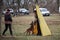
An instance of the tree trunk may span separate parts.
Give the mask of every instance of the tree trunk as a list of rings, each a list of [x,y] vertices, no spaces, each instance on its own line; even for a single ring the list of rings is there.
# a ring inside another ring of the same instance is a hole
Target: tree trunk
[[[59,14],[59,0],[57,0],[57,11]]]
[[[9,0],[5,0],[7,1],[7,6],[10,7],[9,2]]]
[[[22,0],[17,0],[18,6],[18,11],[19,13],[20,2]]]
[[[0,37],[1,35],[1,18],[2,16],[1,17],[2,13],[2,8],[3,2],[2,1],[4,0],[0,0]]]

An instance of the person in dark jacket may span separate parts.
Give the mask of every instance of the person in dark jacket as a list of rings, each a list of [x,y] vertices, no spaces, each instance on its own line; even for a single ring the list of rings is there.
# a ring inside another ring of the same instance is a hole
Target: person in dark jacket
[[[11,23],[12,25],[12,18],[10,14],[10,10],[8,9],[7,8],[7,12],[6,12],[4,17],[5,25],[5,30],[4,30],[2,35],[5,35],[5,33],[9,27],[10,34],[13,35],[12,32]]]

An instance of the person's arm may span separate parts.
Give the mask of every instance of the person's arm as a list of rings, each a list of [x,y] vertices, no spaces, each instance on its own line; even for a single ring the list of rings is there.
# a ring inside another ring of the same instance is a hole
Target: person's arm
[[[4,21],[7,21],[6,14],[4,16]]]
[[[12,19],[11,14],[9,19],[12,23]]]

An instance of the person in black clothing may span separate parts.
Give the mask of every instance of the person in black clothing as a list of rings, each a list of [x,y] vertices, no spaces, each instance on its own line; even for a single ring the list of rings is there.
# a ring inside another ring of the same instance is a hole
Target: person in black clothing
[[[7,8],[7,12],[6,12],[4,17],[5,19],[4,18],[5,24],[5,30],[4,30],[2,35],[4,35],[8,28],[9,28],[10,34],[13,35],[12,32],[11,23],[12,25],[12,18],[10,14],[10,10],[8,9]]]

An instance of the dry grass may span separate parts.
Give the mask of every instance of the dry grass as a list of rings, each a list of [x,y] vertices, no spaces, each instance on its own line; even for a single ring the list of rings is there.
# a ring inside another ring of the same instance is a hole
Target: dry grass
[[[50,30],[50,29],[52,34],[51,36],[45,36],[43,37],[43,36],[23,36],[24,35],[24,32],[28,28],[30,27],[30,23],[34,20],[34,16],[31,16],[31,15],[30,16],[18,16],[18,17],[13,17],[13,23],[12,24],[13,33],[15,36],[17,36],[16,38],[14,38],[15,40],[20,40],[21,39],[21,40],[60,40],[60,14],[55,14],[56,15],[52,14],[51,16],[46,16],[46,17],[44,17],[48,25]],[[2,32],[4,28],[4,24],[2,24]],[[9,32],[7,31],[6,35],[9,35]],[[4,21],[2,20],[2,21]],[[2,18],[3,19],[3,18]],[[8,38],[7,38],[8,39]],[[13,39],[12,40],[13,40]]]
[[[23,35],[23,34],[26,30],[27,29],[30,27],[30,23],[34,20],[34,16],[28,15],[27,16],[23,16],[13,17],[12,20],[13,18],[12,26],[13,34],[19,36]],[[4,24],[2,22],[2,32],[4,29]],[[6,35],[9,35],[9,32],[7,32]],[[2,18],[2,21],[4,21],[4,18]]]

